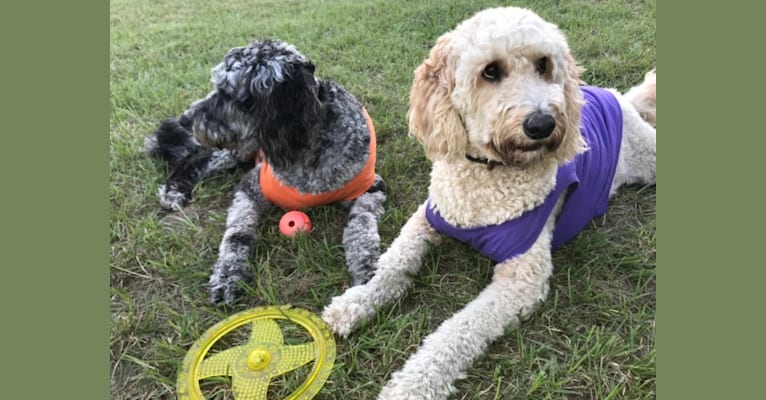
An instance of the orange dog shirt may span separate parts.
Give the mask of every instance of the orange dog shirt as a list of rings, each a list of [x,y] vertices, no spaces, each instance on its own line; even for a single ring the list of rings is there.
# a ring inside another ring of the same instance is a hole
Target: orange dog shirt
[[[376,144],[375,130],[371,119],[366,110],[362,108],[370,133],[369,156],[367,162],[356,176],[341,188],[328,192],[313,194],[300,192],[296,189],[284,184],[274,175],[270,165],[264,158],[260,173],[260,185],[265,198],[269,201],[285,209],[292,210],[302,209],[335,202],[353,200],[365,193],[372,185],[375,178]]]

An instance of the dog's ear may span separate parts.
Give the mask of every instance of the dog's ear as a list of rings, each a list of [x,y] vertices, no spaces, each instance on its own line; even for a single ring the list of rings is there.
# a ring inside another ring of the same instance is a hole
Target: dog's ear
[[[571,53],[567,53],[563,70],[564,76],[564,91],[565,105],[564,109],[565,127],[564,138],[556,153],[556,157],[562,162],[568,162],[577,154],[588,147],[581,135],[580,128],[581,109],[585,102],[584,97],[580,88],[582,82],[580,78],[582,70],[577,64]]]
[[[431,159],[451,159],[462,156],[465,150],[467,140],[465,131],[459,115],[452,103],[450,96],[455,85],[454,71],[456,66],[456,61],[450,47],[450,40],[448,35],[442,35],[431,50],[428,58],[415,70],[410,96],[410,105],[408,116],[410,134],[416,138],[423,146],[427,156]]]
[[[255,135],[265,156],[274,167],[283,168],[297,159],[301,150],[307,146],[311,135],[317,125],[322,121],[325,111],[325,107],[319,98],[318,85],[313,75],[314,67],[310,62],[296,62],[284,63],[280,68],[281,80],[270,88],[269,94],[265,96],[252,96],[258,99],[250,107],[248,111],[252,119],[252,127]]]

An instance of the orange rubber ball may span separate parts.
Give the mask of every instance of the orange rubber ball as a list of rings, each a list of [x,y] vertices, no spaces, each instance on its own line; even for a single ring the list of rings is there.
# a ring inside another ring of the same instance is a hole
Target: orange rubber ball
[[[282,217],[279,223],[279,229],[282,234],[288,237],[292,237],[301,232],[310,233],[312,229],[311,221],[307,215],[300,211],[289,211]]]

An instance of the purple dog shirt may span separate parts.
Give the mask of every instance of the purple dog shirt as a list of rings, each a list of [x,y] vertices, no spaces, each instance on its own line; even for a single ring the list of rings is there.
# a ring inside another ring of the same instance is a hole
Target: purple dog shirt
[[[524,253],[535,243],[559,197],[565,192],[567,197],[557,218],[553,235],[552,246],[555,250],[570,240],[594,218],[606,212],[609,193],[617,164],[622,136],[622,113],[617,99],[608,91],[594,87],[581,87],[586,102],[582,110],[581,123],[581,133],[588,144],[589,149],[558,169],[554,188],[541,205],[519,217],[500,224],[474,228],[457,228],[445,221],[434,208],[429,199],[426,209],[427,220],[438,232],[469,244],[484,255],[499,263]]]

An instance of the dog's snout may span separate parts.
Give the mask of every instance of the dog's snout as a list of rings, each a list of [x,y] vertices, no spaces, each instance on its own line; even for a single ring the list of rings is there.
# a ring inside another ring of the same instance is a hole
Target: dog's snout
[[[524,133],[530,138],[535,140],[547,138],[551,134],[555,127],[555,120],[550,114],[546,114],[539,112],[534,112],[525,119],[523,126]]]

